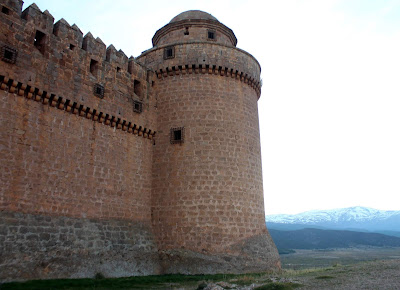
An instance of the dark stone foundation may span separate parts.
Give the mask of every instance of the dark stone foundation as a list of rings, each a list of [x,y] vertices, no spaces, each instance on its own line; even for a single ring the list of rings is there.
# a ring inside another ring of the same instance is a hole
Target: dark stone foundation
[[[119,220],[101,220],[37,215],[7,212],[0,212],[0,281],[13,281],[35,279],[72,278],[94,277],[96,273],[100,273],[107,277],[114,277],[160,274],[158,253],[152,235],[150,226],[144,223]]]

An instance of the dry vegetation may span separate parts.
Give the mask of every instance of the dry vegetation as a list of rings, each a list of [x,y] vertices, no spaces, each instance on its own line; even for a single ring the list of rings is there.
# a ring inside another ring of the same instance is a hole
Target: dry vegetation
[[[309,263],[312,259],[316,260],[324,258],[332,264],[328,267],[322,267],[291,269],[284,269],[279,273],[264,273],[240,275],[195,275],[191,276],[175,275],[136,277],[109,279],[102,277],[95,279],[60,280],[32,281],[25,283],[12,283],[0,285],[0,289],[183,289],[203,289],[207,290],[236,289],[344,289],[400,289],[400,249],[365,249],[361,251],[357,249],[347,250],[300,252],[292,254],[291,262],[296,261],[301,265],[301,261]],[[373,258],[380,254],[389,260],[362,261],[369,258]],[[290,258],[284,258],[286,262]]]

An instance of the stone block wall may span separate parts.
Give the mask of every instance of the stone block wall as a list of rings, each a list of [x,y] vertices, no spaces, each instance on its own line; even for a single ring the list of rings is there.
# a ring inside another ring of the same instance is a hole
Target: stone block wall
[[[2,51],[0,66],[0,164],[0,281],[44,278],[89,277],[99,272],[107,276],[119,276],[153,274],[159,272],[159,262],[151,222],[152,153],[155,133],[155,100],[149,83],[154,75],[134,60],[112,46],[106,47],[99,38],[95,39],[89,32],[84,38],[76,25],[70,26],[63,18],[53,25],[53,18],[47,10],[43,12],[34,4],[21,12],[22,0],[1,0],[0,5],[0,47]]]
[[[231,30],[201,11],[192,15],[204,17],[195,21],[185,19],[164,27],[159,45],[145,52],[136,59],[126,55],[112,45],[108,46],[89,32],[84,37],[78,26],[61,19],[57,23],[47,10],[43,12],[34,4],[22,11],[22,0],[0,0],[0,232],[0,281],[54,278],[93,277],[97,272],[109,277],[169,273],[200,273],[255,272],[279,267],[279,256],[265,226],[264,217],[257,103],[261,90],[259,64],[250,54],[235,47],[236,38]],[[217,41],[204,40],[206,29],[215,29]],[[189,38],[183,41],[178,36],[186,37],[182,28],[190,21]]]

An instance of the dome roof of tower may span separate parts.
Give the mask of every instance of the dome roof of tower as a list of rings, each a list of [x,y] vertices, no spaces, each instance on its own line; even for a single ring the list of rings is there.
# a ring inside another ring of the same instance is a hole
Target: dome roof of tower
[[[215,17],[208,13],[198,10],[190,10],[181,13],[173,18],[169,23],[172,23],[184,20],[211,20],[218,21]]]

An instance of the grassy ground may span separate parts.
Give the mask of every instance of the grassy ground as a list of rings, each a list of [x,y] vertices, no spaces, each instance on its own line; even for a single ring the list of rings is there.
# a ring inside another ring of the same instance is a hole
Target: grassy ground
[[[283,261],[300,264],[306,264],[314,260],[313,267],[305,269],[302,265],[295,269],[288,267],[283,262],[283,270],[278,273],[261,273],[237,275],[230,274],[226,275],[171,275],[104,279],[100,274],[96,279],[67,279],[30,281],[22,283],[9,283],[0,285],[0,289],[106,289],[239,289],[293,289],[297,288],[304,289],[400,289],[400,249],[386,249],[382,252],[380,257],[393,258],[389,260],[362,261],[368,258],[375,258],[379,253],[372,249],[368,251],[358,251],[354,249],[348,250],[299,252],[290,257],[283,257]],[[315,267],[321,259],[331,266]]]

